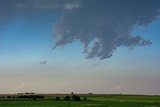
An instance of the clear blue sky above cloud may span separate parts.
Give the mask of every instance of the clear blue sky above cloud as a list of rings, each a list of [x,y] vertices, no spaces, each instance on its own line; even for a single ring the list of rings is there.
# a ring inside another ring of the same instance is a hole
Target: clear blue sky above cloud
[[[144,20],[138,19],[133,19],[130,21],[134,22],[137,20],[143,24],[131,23],[126,19],[126,24],[119,26],[121,18],[119,14],[120,19],[116,19],[117,15],[112,14],[114,19],[110,19],[111,22],[117,26],[112,26],[113,32],[115,29],[115,33],[111,32],[112,30],[108,26],[109,22],[100,17],[93,18],[92,21],[87,24],[87,20],[79,20],[79,23],[73,22],[79,18],[83,19],[77,13],[82,14],[86,8],[90,16],[84,16],[88,21],[93,15],[92,11],[94,6],[97,1],[95,0],[90,8],[87,7],[90,3],[89,0],[86,2],[79,0],[76,2],[70,1],[46,0],[31,0],[27,1],[11,0],[7,2],[4,0],[0,0],[0,51],[0,93],[13,93],[31,91],[39,93],[68,93],[72,92],[85,93],[91,92],[96,93],[120,93],[143,94],[160,94],[160,65],[160,20],[155,20],[149,17],[146,20],[152,22],[146,22]],[[93,42],[93,45],[86,48],[89,52],[84,52],[84,45]],[[149,47],[148,45],[143,46],[141,45],[149,39],[152,43]],[[131,37],[130,33],[135,37],[134,35],[140,35],[141,39],[129,38]],[[107,33],[111,36],[91,36],[86,34],[91,34],[95,35],[102,34],[106,35]],[[103,27],[110,30],[110,32],[101,29],[103,21],[104,21]],[[82,28],[81,23],[84,22],[87,27]],[[110,43],[104,41],[107,37],[109,41],[115,41]],[[47,63],[41,65],[40,62],[47,60]],[[109,18],[108,14],[104,14],[103,17]],[[119,39],[122,35],[120,34],[125,34],[124,38]],[[106,12],[102,9],[96,11]],[[57,44],[56,48],[52,50],[55,44]],[[101,6],[101,1],[96,4]],[[80,34],[90,37],[86,38]],[[119,40],[113,38],[111,37],[117,37]],[[150,9],[155,12],[156,9]],[[93,25],[99,27],[90,27]],[[102,16],[98,12],[97,15]],[[131,28],[133,27],[131,32],[129,28]],[[97,28],[97,32],[93,31]],[[124,28],[127,32],[123,32]],[[95,41],[98,45],[94,45]],[[111,48],[111,52],[107,50]],[[73,28],[74,25],[78,27]],[[117,28],[121,29],[120,32]],[[94,8],[100,8],[98,6]],[[88,28],[88,31],[84,30]],[[135,48],[129,48],[133,46]],[[114,54],[111,57],[110,54]],[[92,22],[95,24],[90,24]],[[77,29],[79,29],[77,34]],[[122,40],[123,42],[118,42]]]

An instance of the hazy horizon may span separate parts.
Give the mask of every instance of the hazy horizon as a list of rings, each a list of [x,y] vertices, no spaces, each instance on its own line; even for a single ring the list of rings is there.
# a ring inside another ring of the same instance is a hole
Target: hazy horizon
[[[145,94],[160,95],[160,38],[160,1],[156,0],[123,0],[119,1],[113,0],[51,0],[0,0],[0,94],[7,93],[32,92],[39,93],[68,93],[72,92],[79,93],[102,93],[109,94],[107,93],[120,94],[118,93],[127,94]]]

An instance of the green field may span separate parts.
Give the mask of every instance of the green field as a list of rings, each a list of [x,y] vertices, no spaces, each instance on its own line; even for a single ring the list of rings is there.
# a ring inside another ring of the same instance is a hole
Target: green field
[[[43,100],[38,100],[36,101],[24,99],[10,99],[4,98],[0,100],[0,107],[160,107],[160,96],[152,96],[128,95],[91,95],[87,96],[81,96],[81,99],[86,98],[87,98],[87,101],[56,101],[52,100],[56,97],[47,97]]]

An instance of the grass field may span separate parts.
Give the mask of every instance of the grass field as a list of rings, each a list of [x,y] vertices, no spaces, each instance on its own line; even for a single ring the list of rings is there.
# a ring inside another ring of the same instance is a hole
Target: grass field
[[[1,99],[0,102],[0,107],[160,107],[160,96],[148,96],[130,95],[91,95],[87,96],[81,96],[81,99],[86,98],[89,100],[87,101],[54,101],[54,96],[50,97],[52,98],[46,97],[45,100],[36,100],[38,101],[29,100],[11,99]]]

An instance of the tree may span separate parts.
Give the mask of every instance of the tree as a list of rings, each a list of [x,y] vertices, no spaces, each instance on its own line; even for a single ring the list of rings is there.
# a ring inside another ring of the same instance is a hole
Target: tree
[[[33,99],[35,102],[37,100],[35,96],[34,95]]]
[[[85,97],[84,99],[83,97],[83,101],[87,101],[89,100]]]
[[[66,98],[65,96],[63,100],[65,101],[69,101],[70,100],[70,96],[66,96]]]
[[[60,100],[60,97],[56,97],[55,100],[58,101]]]
[[[80,97],[77,95],[73,95],[72,98],[74,101],[80,101]]]

